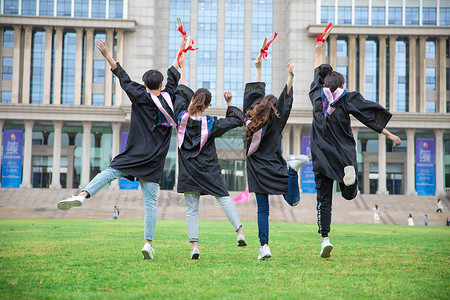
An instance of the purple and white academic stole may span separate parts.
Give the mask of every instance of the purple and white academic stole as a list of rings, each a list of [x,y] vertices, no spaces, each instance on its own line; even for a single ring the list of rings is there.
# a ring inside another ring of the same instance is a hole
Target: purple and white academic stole
[[[250,156],[257,150],[262,139],[265,134],[267,127],[267,123],[266,125],[254,133],[253,132],[252,140],[248,149],[247,156],[248,157]],[[251,121],[252,120],[247,120],[246,125],[247,126]]]
[[[347,92],[346,90],[339,88],[338,88],[332,93],[330,89],[326,87],[325,86],[322,90],[321,94],[323,110],[323,113],[326,119],[328,117],[334,112],[335,108],[333,107],[338,100],[344,96]]]
[[[164,122],[162,125],[166,126],[169,124],[173,127],[176,127],[176,124],[172,118],[164,108],[161,103],[158,97],[152,93],[150,93],[151,98],[159,110],[164,116],[166,119],[168,123],[168,124],[164,124]],[[161,94],[173,112],[173,105],[170,96],[167,92],[162,92]]]
[[[178,128],[177,137],[177,143],[179,148],[181,149],[182,143],[183,145],[187,124],[188,120],[190,116],[190,114],[186,111],[182,113],[182,117]],[[206,115],[201,115],[201,135],[200,148],[197,154],[192,157],[196,157],[201,151],[206,142],[209,135]]]

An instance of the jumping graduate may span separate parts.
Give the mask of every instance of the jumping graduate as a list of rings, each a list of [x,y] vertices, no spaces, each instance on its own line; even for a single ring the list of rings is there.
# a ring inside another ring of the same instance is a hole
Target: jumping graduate
[[[262,65],[261,54],[255,60],[256,71],[256,82],[246,83],[244,97],[244,109],[247,113],[246,121],[247,151],[247,172],[249,192],[255,192],[258,209],[257,215],[260,245],[258,260],[265,260],[272,256],[268,245],[269,239],[269,195],[282,195],[289,205],[294,206],[300,202],[300,196],[297,172],[301,165],[310,160],[306,155],[291,156],[285,160],[282,155],[281,144],[282,132],[289,117],[293,101],[293,93],[292,89],[294,73],[292,63],[287,64],[287,69],[289,76],[286,84],[278,99],[273,95],[265,95],[265,83],[261,81],[261,69]]]
[[[328,235],[330,231],[332,204],[333,181],[337,181],[340,186],[342,196],[349,201],[357,196],[357,157],[355,140],[351,128],[350,114],[369,128],[385,135],[394,142],[396,147],[402,143],[399,137],[389,132],[385,127],[393,115],[376,102],[366,100],[357,92],[348,92],[342,88],[345,81],[343,75],[333,70],[331,66],[326,64],[321,64],[324,42],[318,42],[315,48],[315,62],[314,79],[311,85],[309,95],[313,108],[313,117],[311,133],[311,154],[317,192],[317,212],[319,232],[322,236],[320,256],[324,258],[329,257],[333,247],[329,240]]]
[[[178,156],[179,170],[177,191],[184,194],[186,205],[186,218],[189,241],[192,245],[191,259],[200,259],[198,231],[199,199],[200,195],[212,195],[216,198],[223,208],[237,235],[237,246],[247,246],[237,209],[228,192],[221,174],[221,169],[216,152],[215,138],[219,137],[231,129],[243,125],[244,114],[239,108],[232,106],[232,96],[230,91],[226,92],[224,96],[228,106],[225,118],[220,119],[202,114],[209,107],[211,100],[211,94],[207,89],[201,88],[194,93],[186,84],[186,70],[185,59],[180,60],[181,68],[181,80],[176,92],[176,98],[174,107],[178,120]]]
[[[125,150],[114,158],[108,168],[95,176],[79,195],[60,201],[56,206],[61,210],[65,210],[82,205],[86,199],[91,197],[107,184],[116,179],[123,177],[133,180],[137,178],[141,185],[145,210],[144,231],[145,242],[142,252],[144,259],[152,259],[154,251],[152,244],[157,218],[157,195],[159,187],[159,182],[162,175],[165,160],[169,147],[172,127],[176,125],[172,104],[180,76],[176,58],[167,72],[167,83],[164,90],[162,90],[163,75],[158,70],[150,70],[144,73],[142,80],[145,85],[132,81],[120,64],[114,60],[106,44],[102,41],[97,41],[97,47],[111,67],[112,72],[116,75],[122,88],[127,94],[132,103],[130,128]],[[183,38],[179,48],[183,50],[187,39]]]

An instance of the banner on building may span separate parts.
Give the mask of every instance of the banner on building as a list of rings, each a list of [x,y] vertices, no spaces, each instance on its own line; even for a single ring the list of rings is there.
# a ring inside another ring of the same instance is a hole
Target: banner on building
[[[1,183],[2,188],[19,188],[22,180],[22,169],[23,147],[23,129],[10,129],[6,128],[8,129],[4,129],[3,146],[2,168],[2,172]]]
[[[309,135],[307,136],[302,136],[302,150],[301,154],[307,155],[309,157],[310,161],[302,166],[301,177],[301,188],[303,193],[315,193],[317,192],[315,188],[315,181],[314,174],[312,170],[313,168],[311,158],[311,154],[310,137]]]
[[[120,177],[119,182],[120,189],[134,190],[138,189],[139,182],[137,180],[133,181],[131,181],[125,178],[121,178]],[[121,132],[121,147],[120,151],[123,152],[125,149],[128,136],[128,131],[125,131]]]
[[[435,138],[416,138],[416,162],[415,166],[416,172],[416,190],[419,195],[435,195]]]

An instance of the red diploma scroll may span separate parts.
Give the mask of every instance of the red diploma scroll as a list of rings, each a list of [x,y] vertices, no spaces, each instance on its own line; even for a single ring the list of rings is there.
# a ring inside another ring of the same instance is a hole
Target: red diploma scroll
[[[265,59],[268,55],[266,51],[267,51],[270,45],[274,40],[277,36],[277,33],[275,32],[273,39],[268,42],[267,42],[267,38],[264,39],[263,46],[261,48],[260,52],[262,56],[263,59]],[[265,41],[266,42],[268,43],[266,45]]]
[[[180,50],[177,56],[177,60],[179,67],[181,67],[179,63],[181,56],[183,53],[187,53],[187,51],[194,51],[198,49],[199,48],[193,48],[194,42],[190,36],[187,39],[186,45],[185,49]]]
[[[183,25],[182,27],[181,19],[179,18],[177,18],[178,27],[178,31],[184,36],[182,37],[185,37],[187,33],[185,33],[187,32],[183,30]]]
[[[325,43],[326,40],[331,31],[333,25],[332,24],[331,22],[326,28],[323,33],[321,33],[317,36],[316,41]]]

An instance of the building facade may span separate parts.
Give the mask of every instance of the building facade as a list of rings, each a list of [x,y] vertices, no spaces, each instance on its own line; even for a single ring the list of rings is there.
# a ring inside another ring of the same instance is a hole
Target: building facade
[[[326,44],[325,61],[346,77],[346,89],[359,91],[366,99],[377,102],[389,109],[394,115],[388,126],[389,130],[402,138],[402,146],[394,148],[384,135],[376,134],[354,119],[353,133],[357,141],[360,193],[397,194],[442,194],[450,185],[450,45],[450,0],[310,0],[172,0],[168,1],[106,0],[0,0],[0,110],[2,187],[78,188],[85,185],[122,150],[126,141],[130,117],[131,104],[99,52],[95,48],[95,40],[103,39],[133,80],[139,82],[143,73],[150,68],[166,70],[176,56],[180,37],[175,18],[181,18],[184,30],[192,37],[199,49],[188,54],[188,85],[194,90],[201,87],[207,88],[213,93],[213,100],[207,114],[224,116],[226,107],[222,94],[228,90],[232,91],[234,105],[242,106],[244,84],[255,79],[254,61],[265,36],[270,39],[278,33],[263,64],[263,79],[266,83],[266,93],[280,94],[287,79],[286,64],[291,60],[295,63],[294,106],[283,134],[283,152],[287,154],[307,153],[312,116],[308,94],[313,72],[315,38],[330,21],[335,24]],[[235,129],[217,140],[218,155],[223,169],[223,175],[230,191],[246,189],[244,135],[242,129]],[[162,189],[175,189],[177,176],[176,139],[174,132],[160,185]],[[302,170],[302,187],[304,192],[314,191],[310,167]],[[110,188],[135,188],[125,180],[111,183]]]

